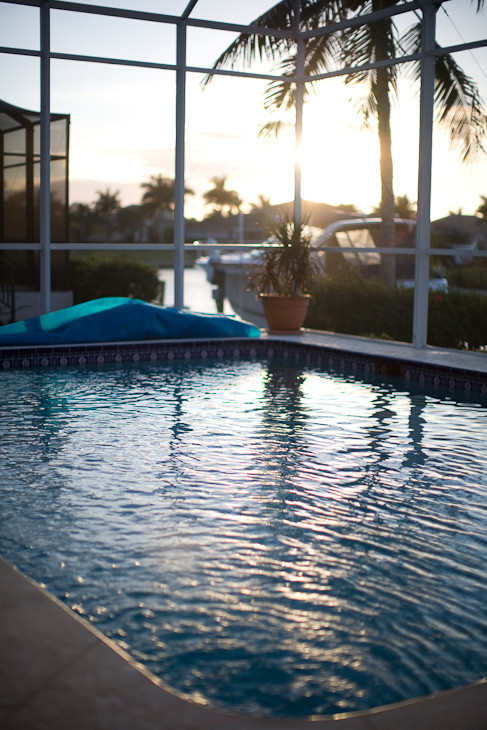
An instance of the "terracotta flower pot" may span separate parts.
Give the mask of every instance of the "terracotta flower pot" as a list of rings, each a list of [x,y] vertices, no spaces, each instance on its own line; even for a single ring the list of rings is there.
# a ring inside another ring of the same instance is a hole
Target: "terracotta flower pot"
[[[311,295],[293,296],[286,297],[272,294],[260,294],[259,296],[262,302],[269,332],[274,332],[299,333],[300,329],[304,323]]]

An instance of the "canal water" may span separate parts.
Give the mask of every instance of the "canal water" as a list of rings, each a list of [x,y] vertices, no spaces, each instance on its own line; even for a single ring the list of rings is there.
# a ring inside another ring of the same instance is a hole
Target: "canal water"
[[[184,274],[184,306],[191,311],[207,313],[217,313],[217,307],[215,299],[213,297],[213,286],[207,281],[206,272],[202,269],[196,268],[186,268]],[[164,268],[159,270],[159,279],[164,282],[165,286],[163,302],[165,306],[174,306],[174,272],[172,268],[168,269]],[[226,298],[224,304],[224,314],[234,315],[234,311]]]

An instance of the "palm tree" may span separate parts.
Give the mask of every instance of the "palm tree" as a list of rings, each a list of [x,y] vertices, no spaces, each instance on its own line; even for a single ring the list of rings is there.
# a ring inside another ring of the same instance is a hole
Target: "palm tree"
[[[235,190],[228,190],[226,187],[227,176],[216,176],[209,181],[215,186],[205,193],[204,192],[205,205],[213,205],[217,207],[213,210],[213,214],[223,215],[225,207],[230,214],[234,210],[239,211],[242,201],[238,194]]]
[[[172,213],[174,212],[175,184],[174,179],[163,176],[159,174],[151,176],[149,182],[142,183],[141,186],[145,191],[142,197],[142,204],[147,214],[154,220],[165,211]],[[193,190],[185,187],[185,194],[194,194]]]
[[[89,204],[81,203],[74,203],[70,205],[69,214],[70,242],[87,242],[93,231],[96,216],[93,209]]]
[[[257,194],[257,202],[251,204],[251,211],[257,223],[264,228],[268,227],[273,222],[273,214],[274,212],[270,197],[263,194]]]
[[[340,67],[359,66],[372,62],[386,60],[408,53],[417,52],[421,46],[422,21],[415,24],[401,37],[392,18],[386,18],[369,24],[307,39],[305,47],[305,75],[325,73]],[[449,129],[452,143],[460,146],[463,160],[471,159],[477,151],[485,151],[482,144],[487,124],[487,119],[476,85],[461,69],[449,54],[436,58],[435,100],[437,108],[437,121]],[[372,69],[365,69],[348,76],[345,83],[359,83],[366,86],[367,94],[362,109],[366,121],[371,117],[377,117],[380,148],[382,247],[394,247],[394,211],[393,170],[390,117],[391,101],[397,92],[397,65],[391,65]],[[296,45],[287,38],[242,34],[221,55],[214,64],[215,69],[233,65],[239,60],[248,66],[257,58],[265,58],[278,62],[276,71],[282,76],[294,77],[297,57]],[[327,24],[398,5],[401,0],[300,0],[299,27],[301,31],[312,30]],[[251,24],[266,28],[294,29],[295,0],[282,0]],[[263,104],[266,109],[279,110],[293,108],[295,100],[295,88],[291,82],[277,80],[269,83]],[[390,283],[395,280],[394,256],[384,256],[384,279]],[[270,121],[264,128],[267,132],[278,132],[281,122]],[[410,66],[414,77],[419,79],[421,68],[419,60]],[[477,12],[483,7],[484,0],[471,0],[477,4]]]
[[[141,186],[145,191],[142,197],[142,210],[150,220],[147,223],[147,235],[151,238],[155,238],[160,242],[164,242],[164,236],[168,234],[172,235],[170,225],[167,232],[163,221],[160,220],[166,211],[172,219],[174,210],[175,188],[175,183],[174,179],[163,176],[160,174],[151,176],[149,182],[142,183]],[[188,188],[184,188],[185,194],[194,194],[194,191]]]
[[[416,219],[416,211],[415,209],[416,203],[410,200],[407,194],[400,196],[395,197],[395,212],[398,217],[404,220],[412,220]]]
[[[108,187],[105,192],[101,191],[97,191],[98,199],[93,202],[93,211],[95,215],[95,224],[99,221],[102,238],[106,241],[110,241],[111,239],[114,227],[114,214],[121,208],[121,202],[119,198],[120,191],[112,193]]]
[[[476,211],[476,213],[482,216],[482,218],[486,219],[487,221],[487,197],[482,195],[481,194],[481,199],[483,202],[479,206]]]
[[[98,199],[94,202],[93,207],[94,211],[101,216],[108,216],[114,213],[120,208],[121,204],[119,197],[120,191],[112,193],[108,187],[105,192],[97,191]]]
[[[345,204],[341,203],[336,206],[336,207],[339,211],[348,213],[352,215],[356,215],[360,213],[360,212],[356,205],[354,204]]]
[[[395,197],[395,216],[404,220],[415,220],[417,214],[415,209],[416,203],[410,200],[407,194],[406,194]],[[380,217],[381,213],[381,206],[379,205],[372,208],[370,215]]]
[[[271,197],[261,194],[257,194],[257,203],[251,203],[252,210],[265,210],[271,207],[272,205],[271,201]]]

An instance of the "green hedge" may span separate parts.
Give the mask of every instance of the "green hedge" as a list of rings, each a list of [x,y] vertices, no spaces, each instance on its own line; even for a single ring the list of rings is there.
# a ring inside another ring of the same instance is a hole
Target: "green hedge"
[[[305,325],[310,328],[357,335],[411,342],[412,338],[413,303],[414,290],[388,287],[377,279],[364,280],[357,272],[350,273],[320,279],[316,284]],[[487,297],[476,293],[452,291],[448,294],[429,292],[428,343],[432,345],[451,348],[464,347],[466,342],[470,348],[476,349],[487,345]]]
[[[76,256],[71,258],[71,284],[73,291],[75,304],[102,297],[133,297],[149,302],[159,299],[161,291],[161,283],[158,278],[156,266],[142,262],[135,258],[129,258],[119,255],[110,255],[94,254],[90,256]]]
[[[466,267],[451,268],[445,274],[448,281],[449,285],[464,288],[482,290],[487,290],[487,269],[480,266],[474,266]]]

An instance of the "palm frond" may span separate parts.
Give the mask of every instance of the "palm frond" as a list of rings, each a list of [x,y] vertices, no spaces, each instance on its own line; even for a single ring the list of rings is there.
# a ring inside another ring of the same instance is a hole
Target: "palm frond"
[[[390,19],[386,19],[356,28],[352,28],[343,32],[340,39],[342,65],[346,67],[362,66],[396,57],[399,44],[399,40],[395,24]],[[378,97],[383,95],[387,89],[387,95],[397,96],[397,67],[394,65],[372,69],[363,69],[349,75],[345,78],[345,84],[357,84],[365,86],[367,94],[358,101],[356,105],[366,127],[369,127],[370,119],[378,115]],[[365,3],[361,10],[361,14],[370,12],[373,8],[369,3]]]
[[[375,97],[371,92],[369,94],[357,100],[353,100],[353,102],[363,120],[364,129],[370,129],[370,120],[377,116],[377,101]]]
[[[316,74],[325,73],[338,67],[337,61],[340,57],[343,46],[342,37],[342,33],[332,33],[309,39],[306,45],[305,66],[306,75],[312,76]]]
[[[479,152],[485,152],[484,141],[487,130],[487,115],[477,85],[461,68],[450,54],[436,57],[435,68],[435,91],[436,121],[449,131],[451,146],[459,148],[462,156],[462,161],[472,160]],[[419,53],[421,49],[421,22],[411,27],[403,37],[403,41],[407,52]],[[413,76],[419,81],[421,73],[421,64],[418,60],[411,65]]]
[[[279,53],[291,46],[288,39],[277,38],[252,34],[241,34],[220,56],[213,65],[214,69],[229,67],[234,68],[238,61],[242,61],[244,65],[250,65],[257,57],[261,60],[265,58],[275,59]],[[282,0],[250,24],[268,29],[273,28],[284,30],[292,30],[294,15],[294,0]],[[208,74],[202,82],[206,85],[212,80],[212,75]]]
[[[331,34],[313,39],[306,44],[304,70],[305,76],[311,76],[329,71],[336,68],[336,61],[339,51],[339,39],[337,35]],[[292,83],[296,70],[296,53],[282,60],[274,69],[280,76],[289,76],[290,82],[279,80],[270,82],[267,87],[264,98],[264,109],[279,108],[291,109],[295,102],[295,87]],[[314,87],[312,81],[305,85],[305,99],[309,94],[309,90]]]
[[[286,82],[278,80],[270,82],[267,87],[264,96],[264,109],[275,108],[279,109],[284,105],[285,110],[293,106],[295,99],[295,89],[291,82],[295,75],[296,63],[296,55],[294,54],[280,62],[274,69],[282,76],[289,76],[290,81]]]
[[[344,67],[362,66],[367,64],[390,59],[396,57],[398,48],[398,42],[395,24],[389,18],[356,28],[353,28],[343,32],[341,41],[343,50],[342,57]],[[367,83],[372,90],[379,74],[386,72],[389,89],[396,95],[397,91],[397,68],[395,64],[381,69],[365,69],[346,76],[345,83]]]
[[[293,40],[286,38],[279,38],[271,36],[262,36],[242,33],[220,56],[213,65],[214,70],[226,67],[234,68],[239,61],[243,66],[249,66],[256,59],[276,60],[286,54],[294,44]],[[344,19],[356,4],[356,0],[301,0],[300,9],[300,30],[310,30],[325,24]],[[294,13],[295,5],[294,0],[282,0],[250,24],[263,28],[286,30],[292,31],[294,27]],[[212,79],[212,73],[204,77],[203,84],[207,85]],[[321,40],[326,43],[327,36],[323,36]]]
[[[462,155],[462,161],[472,159],[480,152],[486,152],[483,142],[487,129],[487,117],[476,84],[467,76],[450,55],[437,57],[435,67],[435,103],[437,107],[437,121],[443,126],[449,129],[451,146],[459,147]]]
[[[282,129],[287,128],[291,128],[294,126],[281,120],[271,120],[260,127],[258,131],[258,137],[268,140],[273,137],[277,138],[279,134]]]

